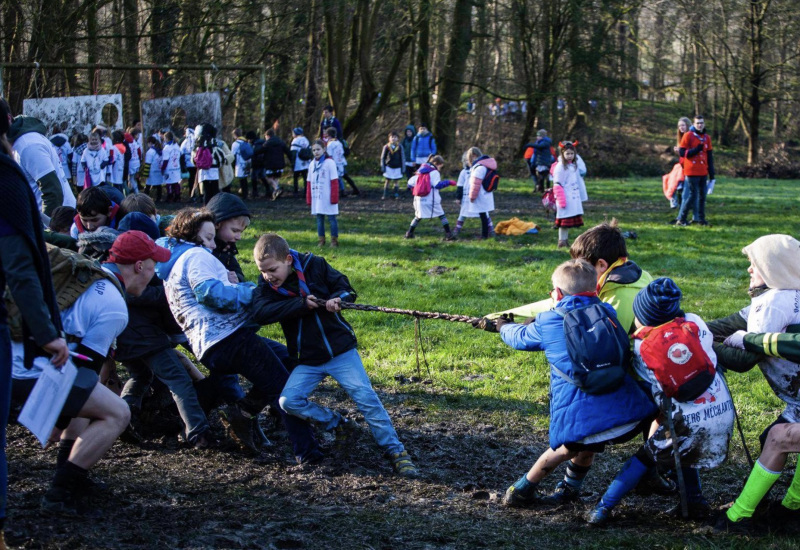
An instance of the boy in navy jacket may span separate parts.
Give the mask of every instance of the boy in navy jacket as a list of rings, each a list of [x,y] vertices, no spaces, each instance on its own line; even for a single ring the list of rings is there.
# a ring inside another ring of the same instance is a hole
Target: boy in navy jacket
[[[278,403],[287,413],[321,424],[325,430],[335,431],[338,439],[345,439],[357,429],[355,423],[336,412],[309,401],[308,397],[327,376],[334,378],[355,402],[370,428],[377,443],[383,449],[399,475],[412,477],[420,474],[399,439],[388,415],[372,387],[356,347],[357,342],[353,329],[341,316],[341,302],[355,302],[356,295],[347,277],[330,266],[323,258],[290,250],[287,241],[275,233],[262,235],[255,245],[254,260],[262,275],[251,305],[251,319],[261,325],[279,322],[285,335],[290,356],[298,361],[283,389]],[[316,299],[326,299],[324,306],[317,303]]]

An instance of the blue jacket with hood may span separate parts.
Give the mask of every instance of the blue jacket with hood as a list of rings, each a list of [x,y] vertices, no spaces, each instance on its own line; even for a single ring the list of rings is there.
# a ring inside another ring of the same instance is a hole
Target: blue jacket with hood
[[[621,387],[614,391],[601,395],[590,395],[562,378],[554,369],[553,365],[570,377],[574,368],[568,354],[563,325],[563,318],[551,310],[538,314],[535,321],[529,325],[513,324],[504,325],[499,332],[503,341],[514,349],[528,351],[544,351],[551,366],[550,387],[550,416],[549,445],[554,450],[564,444],[578,442],[589,436],[620,426],[641,421],[656,414],[656,407],[631,376],[627,374]],[[565,296],[556,306],[568,311],[600,302],[597,297],[575,296]],[[613,308],[604,303],[612,316],[616,317]]]

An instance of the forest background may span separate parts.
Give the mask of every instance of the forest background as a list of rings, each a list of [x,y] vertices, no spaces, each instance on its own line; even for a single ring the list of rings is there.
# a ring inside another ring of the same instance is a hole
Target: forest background
[[[800,4],[793,0],[301,0],[288,2],[269,0],[4,0],[0,5],[0,61],[4,94],[15,112],[21,112],[23,98],[122,93],[126,124],[138,117],[141,100],[215,90],[221,92],[226,139],[234,126],[259,130],[279,122],[284,139],[298,125],[315,135],[323,105],[332,104],[357,158],[370,159],[364,170],[376,170],[375,159],[388,131],[423,122],[433,130],[442,153],[458,158],[465,147],[477,144],[499,158],[502,166],[521,171],[520,152],[538,128],[547,128],[555,139],[579,139],[596,176],[658,175],[669,166],[677,117],[703,113],[720,155],[721,172],[739,176],[800,177],[800,165],[790,161],[800,129],[797,95],[800,58]],[[489,107],[498,101],[505,105],[526,103],[527,110],[493,118]],[[260,120],[261,85],[266,97],[264,120]],[[465,116],[469,99],[475,103],[474,116]]]

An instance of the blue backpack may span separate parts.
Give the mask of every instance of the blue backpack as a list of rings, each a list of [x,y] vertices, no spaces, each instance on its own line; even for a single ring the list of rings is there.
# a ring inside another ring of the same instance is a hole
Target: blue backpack
[[[243,141],[240,146],[238,151],[240,156],[244,161],[248,161],[252,158],[254,153],[253,148],[248,141]]]
[[[597,395],[608,393],[617,389],[622,385],[630,358],[630,340],[626,331],[622,328],[614,314],[602,303],[598,302],[587,306],[568,311],[560,307],[553,310],[564,319],[564,331],[568,353],[573,365],[573,373],[572,378],[554,367],[555,371],[564,379],[588,394]]]

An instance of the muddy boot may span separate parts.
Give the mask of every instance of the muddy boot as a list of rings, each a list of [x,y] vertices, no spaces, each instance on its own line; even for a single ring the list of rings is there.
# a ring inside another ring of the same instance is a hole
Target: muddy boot
[[[324,246],[326,241],[324,236],[320,236],[319,238],[318,236],[318,245],[319,247],[323,247]]]
[[[338,237],[331,237],[331,247],[333,248],[337,248],[339,245]]]
[[[456,239],[456,235],[451,231],[447,231],[443,240],[446,241],[455,241]]]
[[[559,240],[558,243],[557,248],[569,248],[569,242],[566,240]]]
[[[41,505],[42,509],[48,513],[67,517],[86,518],[99,518],[102,514],[99,509],[91,505],[84,490],[88,477],[88,472],[68,462],[64,466],[58,467],[53,482],[42,498]]]
[[[405,233],[404,238],[407,239],[413,239],[414,237],[414,233],[413,229],[410,229]]]
[[[256,444],[253,437],[252,421],[252,417],[244,413],[237,404],[233,404],[226,407],[220,411],[220,418],[227,429],[228,437],[240,444],[244,449],[255,453],[259,453],[259,448]]]

